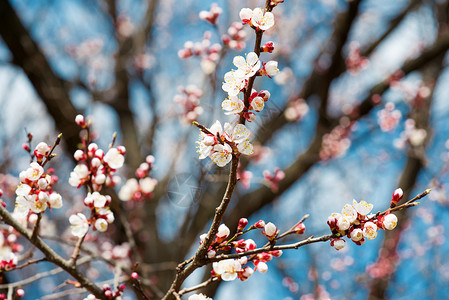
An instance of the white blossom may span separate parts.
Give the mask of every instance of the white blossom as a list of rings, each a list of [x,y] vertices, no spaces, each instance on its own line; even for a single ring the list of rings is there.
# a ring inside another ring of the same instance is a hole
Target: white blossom
[[[110,148],[104,157],[104,161],[113,169],[117,169],[122,167],[124,163],[124,156],[118,152],[117,148]]]
[[[27,169],[25,175],[26,179],[30,180],[31,181],[36,181],[40,178],[44,171],[42,167],[37,162],[33,162],[30,164],[30,168]]]
[[[386,215],[383,222],[383,227],[384,225],[385,229],[390,230],[394,229],[396,226],[398,221],[397,216],[391,213],[387,215]]]
[[[72,215],[69,217],[69,221],[71,224],[72,229],[71,230],[72,235],[81,238],[87,233],[89,227],[88,222],[85,215],[81,213],[77,213],[76,215]]]
[[[367,222],[364,224],[363,231],[363,235],[368,239],[372,239],[376,238],[377,234],[377,226],[375,223],[371,222]]]
[[[237,71],[228,71],[224,76],[224,81],[222,85],[222,89],[226,92],[227,92],[229,96],[235,96],[245,87],[246,83],[246,78],[240,73],[235,72]]]
[[[108,223],[105,219],[101,218],[100,218],[95,221],[95,227],[98,231],[103,232],[105,232],[106,231],[108,227]]]
[[[368,203],[365,201],[360,201],[358,204],[356,200],[353,200],[353,205],[352,205],[360,215],[365,216],[370,213],[373,207],[373,205]]]
[[[227,115],[234,114],[238,114],[243,111],[244,107],[244,102],[236,96],[230,96],[229,98],[225,99],[222,103],[222,109],[226,111],[225,114]]]
[[[235,72],[239,77],[248,78],[252,76],[260,69],[261,63],[258,56],[255,52],[251,52],[247,54],[246,59],[245,58],[241,56],[236,56],[233,60],[233,64],[239,69]]]
[[[214,262],[213,265],[213,269],[215,273],[216,274],[221,277],[222,280],[227,281],[231,281],[237,278],[237,272],[241,272],[242,268],[240,264],[237,260],[231,259],[225,259],[227,260],[222,260],[218,262]]]
[[[139,184],[142,191],[144,193],[148,194],[154,191],[154,189],[157,183],[157,180],[149,177],[146,177],[139,180]]]
[[[265,12],[260,8],[255,8],[252,13],[252,17],[251,21],[253,25],[263,31],[267,30],[273,26],[274,26],[274,15],[270,12]]]

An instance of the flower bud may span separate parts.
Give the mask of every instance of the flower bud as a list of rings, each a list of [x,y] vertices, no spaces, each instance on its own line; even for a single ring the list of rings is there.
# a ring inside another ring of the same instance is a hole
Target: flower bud
[[[241,218],[239,221],[238,227],[237,230],[239,232],[243,231],[246,226],[247,226],[248,222],[249,221],[245,218]]]
[[[264,226],[264,230],[265,231],[261,232],[269,238],[274,238],[277,233],[278,233],[277,228],[273,223],[270,222]]]
[[[391,202],[390,207],[391,208],[395,207],[399,201],[403,198],[403,191],[400,187],[393,192],[393,193]]]
[[[265,227],[265,222],[262,220],[260,220],[254,224],[253,227],[260,229]]]
[[[81,150],[79,149],[75,151],[74,156],[75,160],[78,161],[83,161],[87,158],[86,154]]]
[[[335,248],[336,250],[340,250],[344,248],[346,244],[345,240],[337,238],[338,239],[332,239],[331,242],[331,246]]]
[[[266,273],[268,269],[268,268],[267,264],[263,262],[259,262],[256,267],[257,271],[259,271],[261,273]]]
[[[79,114],[78,114],[75,119],[75,123],[79,126],[83,128],[87,127],[86,126],[85,117],[83,115]]]
[[[230,229],[224,224],[221,224],[218,229],[218,231],[216,235],[219,238],[224,239],[228,237],[230,233]]]
[[[296,225],[294,229],[294,231],[298,234],[303,234],[305,232],[306,228],[304,224],[302,223],[300,223]]]
[[[270,41],[266,43],[261,47],[261,52],[265,52],[272,53],[274,49],[274,43],[271,41]]]
[[[395,215],[390,213],[384,217],[383,223],[383,227],[388,230],[391,230],[395,228],[397,224],[398,220],[396,216]]]

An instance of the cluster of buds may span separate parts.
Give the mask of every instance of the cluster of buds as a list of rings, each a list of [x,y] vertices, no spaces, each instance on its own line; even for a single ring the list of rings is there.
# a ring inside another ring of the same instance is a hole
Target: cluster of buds
[[[271,12],[265,11],[261,8],[255,8],[253,11],[249,8],[244,8],[240,11],[239,15],[243,23],[247,24],[256,30],[260,31],[264,31],[270,29],[274,24],[274,16]]]
[[[58,181],[58,177],[51,174],[55,171],[51,168],[45,171],[42,165],[42,156],[40,162],[32,162],[27,170],[20,172],[19,176],[20,180],[20,183],[16,190],[16,207],[14,212],[16,217],[25,217],[29,215],[30,210],[35,213],[40,213],[45,211],[47,207],[52,208],[62,208],[62,199],[61,195],[53,190],[53,185]],[[48,158],[49,150],[49,146],[45,143],[39,143],[34,152]]]
[[[251,110],[258,112],[262,111],[264,107],[265,102],[269,100],[270,96],[269,92],[265,90],[258,92],[254,89],[252,89],[252,93],[248,99],[249,105],[248,109],[243,113],[243,117],[250,122],[255,120],[255,114],[252,112],[248,112]],[[240,115],[245,108],[244,102],[236,96],[231,96],[222,102],[222,110],[228,111],[224,113],[228,115],[231,114],[235,114]]]
[[[269,170],[264,170],[263,173],[264,178],[264,182],[274,193],[278,191],[279,186],[279,182],[285,177],[285,173],[280,169],[276,168],[273,175]]]
[[[94,192],[92,193],[88,193],[84,200],[85,205],[90,208],[91,212],[89,220],[84,214],[80,213],[74,214],[69,217],[69,221],[71,224],[71,233],[75,236],[81,238],[85,236],[88,230],[90,225],[93,225],[93,229],[101,232],[105,232],[110,224],[115,220],[114,215],[110,209],[109,206],[111,202],[111,197],[108,195],[102,195],[98,192]]]
[[[253,150],[253,146],[249,141],[250,132],[248,130],[243,124],[238,124],[234,126],[230,123],[225,123],[223,128],[220,122],[216,121],[209,129],[203,127],[195,122],[194,124],[198,126],[202,130],[201,133],[200,141],[197,142],[198,146],[198,153],[200,153],[200,159],[203,159],[209,156],[213,162],[222,167],[229,163],[232,159],[232,155],[237,155],[241,154],[248,155],[252,154]]]
[[[17,265],[18,259],[17,254],[23,250],[23,246],[17,242],[18,234],[10,225],[7,229],[1,229],[0,232],[0,271],[14,269]],[[1,189],[0,191],[0,197],[1,195]]]
[[[199,18],[208,22],[212,24],[212,25],[216,25],[217,23],[218,18],[221,14],[222,13],[222,9],[215,3],[212,3],[209,11],[201,11],[199,14]]]
[[[216,65],[220,57],[219,53],[221,50],[221,45],[217,43],[211,44],[210,40],[211,36],[211,33],[207,31],[204,34],[202,42],[193,43],[192,41],[188,41],[184,43],[184,48],[178,51],[178,56],[183,59],[193,56],[201,57],[201,68],[205,74],[211,74],[215,71]]]
[[[125,285],[123,284],[121,284],[118,286],[116,291],[113,291],[109,285],[107,284],[105,284],[102,288],[103,293],[106,298],[109,299],[116,299],[123,295],[123,291],[125,290]],[[90,294],[88,296],[83,299],[84,300],[97,300],[97,299],[94,295]]]
[[[183,121],[190,123],[196,119],[202,114],[203,108],[199,106],[200,104],[200,99],[203,94],[202,90],[197,87],[193,85],[189,85],[186,87],[182,86],[178,87],[179,94],[175,95],[174,102],[178,103],[182,107],[183,111],[181,116]]]
[[[102,289],[103,289],[104,295],[105,295],[107,299],[115,299],[121,296],[122,296],[125,286],[124,284],[120,284],[117,289],[116,291],[113,291],[110,286],[106,284],[107,285],[104,285]]]
[[[365,241],[365,239],[372,239],[376,238],[378,229],[391,230],[395,228],[398,221],[397,217],[388,210],[385,212],[374,215],[370,213],[373,207],[373,205],[363,201],[358,202],[354,199],[352,205],[346,204],[340,213],[334,213],[329,216],[327,222],[333,234],[337,234],[342,237],[346,236],[358,245],[362,245]],[[344,239],[340,238],[335,238],[331,240],[331,245],[338,250],[344,248],[346,243]],[[399,197],[399,188],[393,195],[393,199],[396,201]]]
[[[394,140],[394,146],[399,149],[404,149],[409,145],[415,147],[421,146],[424,142],[427,135],[427,131],[422,128],[416,128],[414,119],[407,119],[405,122],[405,128],[403,132],[401,132],[400,137]]]
[[[228,251],[233,250],[237,253],[243,253],[256,249],[257,245],[253,239],[238,239],[244,234],[252,230],[260,230],[263,235],[268,238],[270,244],[274,245],[279,235],[279,230],[272,222],[266,223],[262,220],[255,223],[245,230],[248,224],[248,219],[242,218],[239,222],[235,235],[231,237],[229,228],[225,225],[221,224],[215,237],[208,249],[207,257],[212,259],[216,256],[218,251]],[[238,259],[224,259],[213,263],[212,277],[217,277],[225,281],[230,281],[238,278],[242,281],[246,280],[256,271],[263,273],[267,272],[268,268],[267,262],[271,261],[275,257],[279,257],[283,254],[281,250],[273,250],[255,254],[248,256],[244,256]],[[300,222],[288,233],[302,234],[305,230],[305,226]],[[200,244],[205,243],[206,234],[200,235]],[[250,262],[253,262],[253,267],[246,265]]]
[[[349,54],[346,60],[345,59],[346,66],[350,74],[354,75],[355,74],[364,69],[368,66],[369,62],[369,60],[365,57],[361,56],[359,43],[355,42],[351,42],[350,45]]]
[[[136,178],[132,178],[128,179],[126,183],[122,187],[119,192],[118,197],[123,201],[134,201],[141,202],[145,199],[151,199],[153,195],[153,192],[157,183],[156,179],[150,177],[150,173],[152,169],[155,159],[153,155],[148,155],[145,162],[141,163],[136,172]]]
[[[343,156],[351,145],[351,141],[348,137],[351,131],[353,123],[343,121],[337,126],[329,133],[323,136],[322,147],[319,154],[321,160],[325,161],[336,157]]]
[[[399,110],[395,109],[395,107],[394,103],[390,102],[389,102],[385,104],[385,108],[379,111],[377,114],[378,119],[377,120],[380,127],[382,131],[387,132],[392,130],[397,127],[398,124],[402,116],[401,112]]]
[[[246,32],[243,30],[244,28],[242,24],[238,22],[235,22],[231,24],[231,25],[228,29],[226,34],[222,35],[222,43],[232,49],[239,50],[241,50],[245,48],[246,44],[244,40],[246,37]]]
[[[89,191],[84,200],[84,205],[89,208],[91,213],[89,219],[82,213],[72,214],[69,219],[72,235],[81,238],[85,236],[90,226],[93,225],[93,229],[102,232],[106,231],[108,227],[115,219],[113,214],[109,207],[112,199],[109,195],[104,195],[100,194],[101,189],[105,186],[113,187],[120,182],[120,178],[114,175],[117,169],[121,168],[124,163],[124,155],[126,151],[124,146],[112,147],[112,144],[106,153],[91,141],[90,130],[91,122],[87,121],[83,115],[77,115],[75,120],[76,124],[87,131],[87,136],[82,141],[82,149],[77,150],[74,154],[74,158],[78,163],[70,174],[69,184],[75,187],[87,186]]]
[[[115,186],[120,182],[120,178],[118,176],[114,176],[116,170],[122,167],[124,163],[124,155],[127,149],[123,146],[111,147],[106,153],[95,143],[89,141],[90,137],[86,140],[83,140],[83,148],[78,150],[74,154],[74,158],[78,163],[70,174],[69,183],[73,186],[79,188],[84,185],[88,185],[95,191],[100,191],[104,185],[111,187]],[[79,114],[76,118],[76,122],[80,127],[89,129],[90,123],[85,121],[85,117]]]

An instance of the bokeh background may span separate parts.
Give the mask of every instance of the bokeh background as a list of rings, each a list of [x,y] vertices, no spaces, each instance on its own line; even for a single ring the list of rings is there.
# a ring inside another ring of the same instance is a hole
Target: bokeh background
[[[312,245],[296,250],[285,251],[283,256],[272,261],[266,274],[255,273],[247,282],[234,281],[209,286],[204,292],[215,299],[445,299],[449,297],[448,230],[448,198],[447,194],[449,91],[446,53],[449,48],[449,1],[383,0],[287,0],[274,8],[275,27],[264,33],[263,42],[275,41],[273,54],[262,53],[261,61],[278,60],[281,73],[273,78],[257,78],[255,88],[270,91],[272,97],[250,125],[257,152],[251,159],[242,160],[240,171],[241,180],[224,221],[233,231],[240,217],[247,217],[251,223],[261,219],[275,223],[281,231],[286,230],[307,213],[306,233],[291,240],[328,234],[327,217],[355,199],[373,203],[375,212],[388,208],[392,192],[401,186],[407,199],[431,187],[432,191],[419,206],[399,214],[398,228],[360,246],[348,241],[347,247],[338,252],[327,243]],[[120,174],[123,179],[116,193],[150,153],[156,158],[151,175],[159,182],[151,197],[142,201],[117,201],[117,225],[100,237],[93,237],[88,247],[101,255],[127,242],[120,223],[126,219],[131,226],[137,246],[125,261],[130,265],[140,256],[141,275],[153,299],[166,290],[173,278],[176,265],[193,253],[223,194],[229,167],[217,168],[208,158],[200,162],[196,149],[199,131],[190,124],[193,119],[208,127],[215,121],[235,121],[234,117],[224,115],[220,105],[227,95],[221,88],[224,74],[232,69],[232,57],[250,52],[254,46],[254,31],[247,27],[241,30],[235,43],[223,43],[223,35],[236,33],[230,27],[233,22],[240,22],[238,12],[245,7],[264,7],[264,1],[215,1],[222,11],[215,26],[199,18],[200,11],[210,9],[212,2],[187,0],[116,0],[74,1],[45,0],[35,1],[7,0],[0,2],[0,146],[0,186],[6,192],[2,198],[12,210],[18,173],[28,167],[29,155],[21,149],[28,131],[34,134],[33,142],[53,142],[58,133],[63,132],[63,145],[57,149],[58,157],[51,162],[60,180],[57,190],[63,194],[65,211],[46,214],[46,235],[50,244],[61,253],[67,250],[51,237],[57,236],[70,239],[68,217],[72,212],[82,208],[82,192],[68,185],[68,175],[74,165],[72,155],[79,142],[79,129],[73,121],[78,112],[91,117],[99,146],[106,148],[114,132],[118,133],[117,141],[127,147],[126,166]],[[80,299],[80,294],[51,296],[70,288],[61,285],[69,277],[61,272],[24,286],[26,299]],[[5,281],[14,282],[50,270],[53,266],[43,263],[26,269],[7,273]],[[99,261],[85,267],[86,274],[99,281],[113,278],[113,268]],[[208,278],[210,269],[205,268],[193,274],[185,286],[192,286]],[[264,170],[274,174],[277,168],[286,175],[277,182],[267,180]],[[262,246],[264,237],[258,233],[249,236]],[[126,299],[136,299],[131,287],[127,287]],[[182,59],[186,49],[194,54]],[[24,241],[25,250],[31,246]]]

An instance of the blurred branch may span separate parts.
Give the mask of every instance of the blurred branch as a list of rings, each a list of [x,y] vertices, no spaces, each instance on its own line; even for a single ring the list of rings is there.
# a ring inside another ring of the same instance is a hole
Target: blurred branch
[[[415,10],[418,6],[423,4],[423,2],[419,0],[411,0],[408,6],[406,6],[394,19],[390,20],[388,28],[378,39],[371,43],[371,44],[361,51],[361,56],[369,57],[385,39],[390,36],[391,33],[395,31],[403,20],[408,16],[411,11]]]
[[[74,122],[77,112],[71,101],[67,88],[69,84],[57,75],[56,75],[42,51],[24,26],[11,5],[9,1],[0,1],[0,17],[3,21],[3,26],[0,26],[0,35],[10,51],[13,58],[12,62],[23,70],[46,107],[49,113],[55,121],[55,125],[63,134],[68,150],[72,153],[77,151],[79,128]]]
[[[417,128],[425,129],[427,134],[425,139],[422,145],[412,146],[407,154],[407,161],[398,184],[404,191],[404,199],[408,199],[417,181],[418,175],[425,166],[426,162],[425,153],[430,140],[431,133],[430,118],[430,113],[435,90],[436,83],[442,74],[444,57],[444,53],[441,53],[429,64],[422,71],[423,80],[432,91],[427,98],[424,99],[423,105],[413,107],[411,111],[410,116],[415,122]],[[377,277],[372,279],[369,287],[370,293],[367,299],[373,300],[386,298],[384,297],[396,270],[396,264],[399,257],[397,253],[401,235],[407,226],[407,221],[410,216],[407,209],[396,213],[398,220],[398,229],[386,232],[382,244],[376,264],[387,263],[391,266],[392,271],[381,277]],[[444,14],[440,20],[444,24],[443,27],[447,24],[448,18]]]

